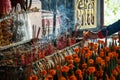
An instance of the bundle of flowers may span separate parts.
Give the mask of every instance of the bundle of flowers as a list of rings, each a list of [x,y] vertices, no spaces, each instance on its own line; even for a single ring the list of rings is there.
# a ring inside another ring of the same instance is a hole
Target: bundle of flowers
[[[108,47],[105,46],[105,42],[99,39],[97,43],[90,42],[89,41],[88,46],[84,47],[79,47],[74,49],[75,54],[74,52],[72,55],[68,55],[64,57],[65,59],[65,65],[56,65],[56,67],[52,69],[48,70],[44,70],[40,72],[40,75],[42,75],[42,80],[120,80],[120,46],[118,45],[117,44],[117,39],[115,38],[111,41],[113,42],[110,42]]]

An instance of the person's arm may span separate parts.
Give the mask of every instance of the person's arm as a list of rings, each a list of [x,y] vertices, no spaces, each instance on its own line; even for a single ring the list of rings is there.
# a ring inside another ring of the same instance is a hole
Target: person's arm
[[[119,31],[120,31],[120,20],[119,20],[114,23],[104,28],[99,31],[98,32],[98,38],[104,38],[106,35],[106,31],[108,31],[107,37],[108,36],[109,36]]]

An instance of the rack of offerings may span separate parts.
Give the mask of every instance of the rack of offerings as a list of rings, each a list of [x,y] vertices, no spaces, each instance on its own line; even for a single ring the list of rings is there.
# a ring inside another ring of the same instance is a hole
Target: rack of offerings
[[[50,79],[54,80],[69,79],[81,80],[88,79],[114,79],[112,78],[119,80],[120,78],[120,50],[119,35],[112,35],[114,36],[108,38],[102,39],[88,40],[82,39],[78,42],[74,43],[75,44],[70,45],[69,41],[66,42],[67,46],[65,46],[61,48],[61,46],[58,47],[59,44],[57,43],[63,43],[58,40],[57,40],[55,46],[54,43],[52,41],[50,42],[43,40],[39,40],[36,38],[18,45],[12,46],[8,48],[1,50],[0,59],[0,79],[8,80],[12,79],[13,80],[19,79],[18,80],[24,79],[22,80],[45,80]]]

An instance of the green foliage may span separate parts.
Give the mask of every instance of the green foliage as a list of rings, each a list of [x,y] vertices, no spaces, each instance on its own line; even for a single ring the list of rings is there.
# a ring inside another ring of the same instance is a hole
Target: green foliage
[[[119,19],[120,19],[119,15],[120,11],[120,0],[103,0],[105,1],[105,5],[104,8],[105,6],[104,10],[105,20],[105,25],[107,25],[111,24]]]

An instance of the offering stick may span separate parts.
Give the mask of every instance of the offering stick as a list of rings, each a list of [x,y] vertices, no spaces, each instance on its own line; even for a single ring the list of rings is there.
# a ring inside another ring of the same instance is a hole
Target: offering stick
[[[107,47],[107,41],[108,35],[108,31],[106,31],[106,35],[105,40],[104,49]],[[104,57],[106,57],[106,50],[103,51],[105,52]]]
[[[83,61],[83,64],[85,60],[84,47],[85,41],[86,39],[84,37],[84,33],[83,35],[82,44],[82,48],[81,57]],[[86,32],[85,31],[85,33],[86,33]],[[79,53],[79,55],[80,55],[80,54]]]
[[[118,33],[119,43],[119,47],[120,45],[120,30]]]
[[[40,33],[40,26],[37,33],[37,35],[36,40],[37,38],[36,43],[38,42],[38,38]]]
[[[103,46],[107,47],[107,41],[108,35],[108,31],[106,31],[105,41],[105,45]]]

